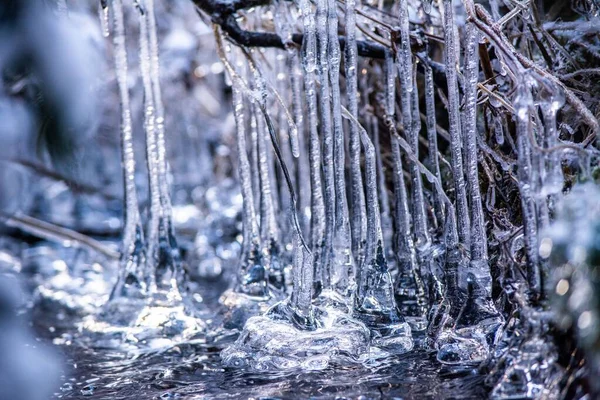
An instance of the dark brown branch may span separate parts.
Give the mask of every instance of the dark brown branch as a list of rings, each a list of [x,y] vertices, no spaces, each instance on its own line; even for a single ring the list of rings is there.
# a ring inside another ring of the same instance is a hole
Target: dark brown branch
[[[246,31],[240,27],[236,19],[236,12],[240,10],[270,4],[270,0],[235,0],[231,1],[215,0],[192,0],[196,6],[210,17],[213,22],[221,26],[222,30],[226,32],[230,39],[239,45],[247,47],[279,48],[284,49],[286,45],[279,35],[275,33]],[[358,54],[363,57],[383,59],[385,55],[385,47],[379,44],[367,41],[357,40],[357,46]],[[293,34],[291,39],[294,45],[301,46],[303,39],[303,34]],[[341,50],[343,51],[346,43],[344,36],[339,38]],[[415,38],[415,46],[419,40]]]

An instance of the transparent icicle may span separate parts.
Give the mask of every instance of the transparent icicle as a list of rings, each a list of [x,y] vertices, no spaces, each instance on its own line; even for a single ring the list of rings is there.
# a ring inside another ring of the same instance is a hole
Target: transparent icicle
[[[529,137],[532,128],[530,113],[533,102],[530,85],[524,77],[517,87],[516,97],[514,101],[517,117],[518,176],[522,207],[525,244],[528,268],[527,272],[530,289],[534,298],[541,294],[541,275],[539,267],[538,246],[536,212],[534,196],[532,189],[531,175],[532,171],[531,154],[531,148]]]
[[[271,186],[270,168],[272,167],[266,154],[271,150],[268,144],[268,134],[265,125],[264,118],[257,104],[254,104],[254,112],[257,123],[257,129],[258,165],[260,189],[260,232],[261,242],[263,249],[263,256],[265,256],[265,265],[269,271],[269,280],[277,289],[283,289],[285,285],[283,273],[283,267],[280,257],[280,235],[278,226],[276,221],[276,217]],[[289,210],[289,204],[285,211]]]
[[[371,125],[373,134],[373,142],[375,151],[377,172],[378,186],[377,184],[381,213],[381,223],[383,234],[385,248],[387,249],[388,262],[391,261],[389,257],[393,254],[393,227],[389,197],[387,189],[385,173],[383,165],[383,159],[380,140],[379,121],[377,117],[373,116],[371,118]]]
[[[111,298],[120,296],[131,297],[127,289],[132,286],[139,290],[143,295],[148,289],[150,275],[145,269],[144,241],[135,182],[135,162],[132,132],[132,124],[129,93],[128,88],[128,66],[125,36],[123,5],[121,0],[112,0],[113,29],[114,31],[113,38],[115,65],[121,108],[121,143],[125,206],[125,219],[121,248],[120,272],[119,279],[111,294]],[[108,10],[108,4],[101,5]]]
[[[309,132],[309,155],[311,198],[311,244],[315,266],[314,281],[318,285],[323,284],[322,265],[320,258],[324,239],[325,225],[325,209],[321,176],[321,169],[322,161],[318,127],[316,80],[317,60],[317,45],[315,15],[309,0],[300,0],[299,5],[302,15],[304,38],[302,46],[302,65],[304,72],[304,90],[307,107],[307,120]]]
[[[269,165],[267,155],[269,149],[266,142],[267,136],[264,120],[257,106],[253,106],[257,125],[258,173],[259,171],[260,215],[260,230],[261,240],[265,241],[276,240],[278,235],[278,229],[273,204],[273,200],[271,190],[271,182],[269,174]]]
[[[408,0],[399,0],[398,10],[399,14],[400,33],[401,39],[400,44],[400,48],[398,53],[399,69],[401,84],[403,88],[402,90],[408,93],[412,92],[413,86],[413,76],[412,53],[410,42],[409,9],[408,11]]]
[[[333,282],[340,293],[345,293],[354,283],[354,260],[351,249],[351,237],[348,204],[346,194],[345,161],[345,150],[343,125],[341,112],[340,70],[341,54],[338,36],[338,25],[337,6],[335,0],[328,0],[328,40],[329,76],[331,92],[333,123],[334,147],[334,156],[333,161],[334,167],[336,207],[335,212],[335,230],[333,246],[333,263],[331,263]]]
[[[401,99],[403,124],[407,141],[411,144],[413,152],[418,155],[418,143],[419,131],[421,126],[417,92],[414,81],[413,58],[410,43],[410,36],[408,6],[408,0],[399,0],[399,17],[401,40],[401,47],[398,53],[398,63],[401,86]],[[431,242],[428,231],[422,180],[418,167],[411,163],[410,167],[411,181],[411,191],[413,223],[415,233],[417,249],[427,249]]]
[[[262,296],[267,294],[267,290],[265,272],[261,262],[259,229],[254,204],[251,176],[251,169],[247,154],[244,100],[236,79],[233,79],[232,93],[234,117],[236,124],[236,138],[238,157],[238,172],[243,202],[242,216],[243,228],[243,243],[240,266],[238,272],[238,290],[249,294]]]
[[[310,175],[309,161],[306,142],[305,132],[304,111],[302,97],[302,73],[299,64],[298,50],[292,48],[288,53],[287,61],[292,90],[292,105],[294,120],[298,134],[298,149],[296,175],[296,179],[299,198],[299,203],[300,215],[302,226],[304,232],[309,232],[311,193],[311,188],[310,181],[305,178]]]
[[[172,219],[172,208],[167,174],[168,168],[166,156],[165,125],[164,109],[162,101],[159,73],[159,62],[158,39],[154,6],[154,0],[146,0],[142,2],[144,12],[141,16],[142,25],[146,24],[148,32],[149,52],[148,58],[154,116],[153,131],[155,138],[156,171],[158,176],[155,182],[158,186],[158,192],[159,200],[157,213],[158,217],[151,215],[152,230],[157,229],[156,244],[151,243],[149,238],[150,250],[154,250],[148,254],[156,264],[157,268],[156,273],[157,285],[167,288],[176,289],[176,285],[184,278],[179,250],[175,237]],[[151,246],[158,246],[156,249]]]
[[[456,69],[459,51],[456,44],[454,9],[452,0],[444,0],[444,29],[445,47],[444,52],[445,70],[448,88],[448,109],[451,156],[451,168],[455,189],[457,219],[458,231],[460,240],[466,248],[470,248],[470,224],[463,166],[461,125],[460,116],[459,95],[457,73]]]
[[[426,121],[428,144],[429,149],[428,160],[428,166],[437,179],[441,181],[441,175],[438,155],[436,110],[435,99],[435,93],[432,69],[428,62],[424,62],[424,68],[425,82],[424,82],[426,110]],[[440,194],[436,192],[434,199],[435,214],[439,224],[441,227],[445,222],[445,218],[444,205]]]
[[[358,130],[355,124],[350,124],[349,141],[349,147],[351,184],[352,240],[352,251],[358,263],[362,262],[361,261],[362,250],[363,244],[366,240],[366,220],[365,197],[363,186],[360,162],[360,138]],[[356,12],[357,0],[347,0],[345,4],[345,28],[346,34],[345,57],[345,75],[348,109],[353,118],[358,119],[357,62],[356,25]]]
[[[426,203],[423,188],[422,178],[418,166],[411,162],[411,183],[413,218],[413,222],[416,240],[416,244],[418,252],[428,252],[431,243],[431,239],[428,228],[428,224],[426,210]],[[421,125],[419,103],[419,96],[416,83],[416,70],[413,82],[413,91],[411,92],[412,102],[411,101],[412,108],[411,112],[412,122],[410,129],[409,141],[413,152],[418,159],[419,155],[419,133],[421,129]]]
[[[328,0],[317,0],[317,38],[319,51],[318,68],[321,91],[319,98],[320,112],[321,116],[320,125],[323,145],[322,164],[324,180],[325,215],[325,225],[324,242],[320,259],[321,269],[325,286],[330,287],[333,283],[330,269],[333,246],[335,223],[335,210],[336,206],[335,191],[334,148],[334,139],[331,120],[330,89],[328,76],[329,62],[328,37]]]
[[[488,248],[478,171],[477,116],[477,87],[479,72],[479,58],[478,54],[480,33],[474,23],[468,23],[466,29],[466,47],[464,71],[465,82],[464,91],[463,133],[465,154],[466,174],[471,212],[470,218],[471,238],[471,266],[470,271],[478,280],[482,288],[487,292],[487,297],[491,296],[491,278],[488,261]]]
[[[277,127],[278,135],[282,156],[289,170],[294,188],[297,188],[295,168],[296,164],[291,143],[291,131],[296,129],[289,128],[286,119],[286,112],[279,112],[277,115]],[[277,69],[276,75],[278,92],[283,93],[289,90],[288,72],[286,57],[279,53],[274,61]],[[277,177],[274,170],[270,172],[274,179],[275,183],[278,183],[277,188],[280,196],[278,198],[280,204],[279,211],[283,221],[287,217],[291,204],[291,199],[289,193],[287,193],[285,180],[281,179],[276,179]],[[293,240],[293,236],[288,236],[291,232],[288,225],[284,224],[281,228],[282,233],[286,244],[292,245]],[[277,106],[273,103],[272,107]]]
[[[294,72],[295,64],[294,59],[298,57],[293,45],[292,36],[292,17],[290,14],[288,6],[282,1],[277,1],[274,5],[274,14],[279,16],[274,19],[276,31],[283,41],[287,52],[286,63],[287,69],[282,75],[278,74],[278,80],[285,81],[285,74],[289,75],[292,85],[292,96],[295,96],[294,87]],[[289,143],[293,157],[298,159],[300,150],[299,141],[299,128],[295,123],[297,115],[294,112],[294,123],[289,132]],[[278,54],[277,59],[284,57]],[[288,163],[288,166],[293,165]]]
[[[386,51],[386,113],[385,122],[389,132],[393,159],[393,175],[395,206],[396,240],[396,249],[398,264],[398,273],[395,284],[395,297],[404,315],[410,317],[423,317],[426,311],[425,293],[423,284],[417,270],[416,255],[411,228],[410,214],[406,189],[403,172],[402,160],[394,118],[395,108],[395,85],[393,84],[396,71],[391,52]]]
[[[395,324],[404,322],[404,318],[399,314],[395,303],[394,292],[386,258],[381,223],[378,194],[377,167],[375,152],[375,148],[364,128],[361,127],[355,119],[349,117],[352,123],[360,129],[361,139],[363,145],[365,158],[366,196],[367,220],[367,238],[364,261],[360,268],[357,295],[358,312],[362,313],[373,314],[384,320],[377,323]]]
[[[431,287],[433,295],[431,299],[431,311],[432,309],[429,331],[435,337],[439,333],[441,328],[448,327],[444,322],[448,314],[454,318],[459,314],[462,298],[458,290],[457,280],[458,270],[463,269],[465,264],[468,260],[467,256],[459,244],[458,233],[454,207],[444,191],[440,180],[427,169],[418,159],[412,150],[411,146],[401,136],[396,136],[396,144],[402,149],[409,160],[419,167],[421,173],[425,175],[429,181],[434,185],[436,191],[442,198],[444,202],[446,210],[446,222],[444,228],[444,243],[446,247],[446,268],[445,272],[446,282],[445,289],[435,273],[432,276],[432,283]],[[445,298],[448,306],[444,304],[443,298]],[[489,312],[484,316],[490,316]],[[394,135],[398,134],[394,131]],[[397,292],[396,296],[399,297]]]
[[[144,92],[144,127],[146,139],[146,155],[148,171],[150,204],[149,217],[146,230],[147,238],[147,245],[148,269],[151,276],[151,290],[156,291],[156,279],[155,270],[158,259],[158,252],[159,232],[161,217],[161,204],[159,184],[158,155],[156,134],[155,107],[154,103],[151,73],[150,47],[149,40],[147,13],[144,2],[139,2],[140,22],[140,67]]]

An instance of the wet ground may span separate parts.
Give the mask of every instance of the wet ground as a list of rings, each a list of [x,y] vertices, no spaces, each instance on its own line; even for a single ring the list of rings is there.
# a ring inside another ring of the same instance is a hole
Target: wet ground
[[[226,344],[210,345],[204,343],[179,345],[160,352],[138,354],[112,349],[91,348],[90,343],[83,345],[88,334],[77,330],[77,326],[83,316],[80,308],[74,311],[64,307],[62,295],[79,291],[74,300],[85,304],[87,312],[92,304],[82,291],[97,287],[112,275],[109,267],[100,268],[94,257],[88,257],[79,251],[66,251],[53,244],[37,257],[37,275],[20,274],[28,292],[35,292],[35,282],[54,282],[58,285],[84,277],[81,285],[54,287],[54,293],[61,295],[52,300],[46,299],[28,302],[27,312],[20,313],[23,323],[30,319],[38,341],[47,344],[63,362],[54,398],[67,399],[261,399],[425,399],[479,399],[487,397],[487,390],[483,383],[485,377],[472,368],[451,371],[444,368],[436,361],[434,352],[418,349],[370,367],[359,365],[332,366],[324,371],[304,373],[284,373],[271,371],[256,373],[221,368],[219,353]],[[199,282],[196,291],[201,294],[207,307],[215,312],[218,308],[217,298],[226,288],[231,277],[225,275],[219,280]],[[43,272],[47,254],[61,256],[66,262],[51,261],[53,268],[66,264],[68,272]],[[75,263],[87,266],[72,268]],[[76,270],[79,278],[71,276]]]

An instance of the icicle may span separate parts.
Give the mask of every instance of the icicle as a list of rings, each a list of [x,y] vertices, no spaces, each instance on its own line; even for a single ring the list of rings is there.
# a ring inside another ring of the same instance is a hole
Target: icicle
[[[367,239],[365,256],[360,269],[357,290],[357,312],[360,317],[372,331],[372,344],[377,347],[386,347],[392,345],[395,352],[399,353],[409,351],[414,347],[410,328],[396,306],[394,291],[385,253],[380,215],[379,201],[377,193],[377,169],[374,145],[369,138],[366,131],[348,111],[344,110],[345,115],[360,131],[365,157],[365,161],[367,224]],[[382,337],[377,337],[383,333]]]
[[[142,292],[146,291],[151,281],[148,281],[150,275],[145,269],[145,260],[143,236],[135,180],[135,162],[132,132],[132,125],[129,94],[128,89],[128,65],[125,38],[123,6],[121,0],[112,0],[113,29],[114,29],[113,39],[115,63],[115,67],[121,106],[121,143],[125,206],[125,220],[122,239],[121,260],[121,269],[119,279],[112,293],[111,298],[123,295],[130,297],[124,291],[126,285],[133,287],[137,284],[141,286]],[[108,10],[108,4],[101,5]]]
[[[366,223],[365,198],[363,186],[360,162],[360,139],[357,127],[353,124],[350,124],[349,144],[350,156],[351,189],[352,223],[352,251],[359,264],[361,262],[362,248],[363,244],[366,240]],[[358,119],[357,82],[357,55],[356,32],[356,0],[347,0],[345,6],[345,26],[346,34],[345,57],[346,88],[348,104],[348,109],[353,118]]]
[[[400,40],[400,48],[398,53],[399,69],[402,90],[409,94],[413,89],[413,75],[412,52],[410,42],[409,9],[408,11],[408,0],[400,0],[398,6],[401,42]],[[410,122],[405,122],[405,124],[410,124]],[[410,104],[409,100],[406,104]]]
[[[385,122],[389,132],[393,159],[393,174],[395,206],[396,240],[396,249],[398,264],[398,273],[395,284],[395,297],[404,316],[421,318],[425,315],[426,309],[424,286],[417,271],[416,254],[412,234],[407,194],[404,179],[402,161],[395,123],[393,118],[395,111],[395,91],[394,78],[396,74],[391,52],[386,51],[386,113]]]
[[[501,116],[496,116],[492,115],[493,121],[493,128],[494,134],[496,141],[500,146],[504,144],[504,131],[503,127],[502,118]]]
[[[304,70],[304,87],[307,107],[309,134],[309,154],[311,197],[311,248],[313,249],[315,266],[319,269],[315,270],[315,282],[323,282],[320,255],[324,237],[325,225],[325,208],[323,198],[323,191],[321,179],[321,167],[322,163],[319,136],[317,126],[318,125],[316,83],[317,56],[316,27],[314,14],[309,0],[299,0],[299,7],[302,13],[304,36],[302,51],[302,66]]]
[[[302,226],[304,232],[309,232],[310,210],[311,196],[310,181],[305,178],[310,175],[309,164],[305,135],[304,112],[302,98],[302,74],[299,66],[298,53],[296,49],[291,49],[288,53],[287,61],[292,91],[292,106],[294,119],[298,134],[298,150],[296,174],[296,179],[299,196],[299,204]]]
[[[432,69],[428,62],[424,61],[425,81],[426,122],[427,132],[429,150],[428,159],[428,163],[429,167],[438,180],[441,180],[441,175],[438,156],[436,111],[433,75]],[[440,195],[437,192],[434,197],[434,201],[436,217],[440,226],[445,223],[444,206]]]
[[[101,32],[104,37],[108,37],[110,35],[109,20],[109,11],[108,0],[100,0],[99,5],[99,15]],[[122,10],[122,4],[121,7]],[[114,4],[113,7],[114,9]]]
[[[234,116],[236,123],[236,135],[238,158],[238,172],[243,202],[242,218],[243,224],[243,246],[241,258],[241,263],[238,273],[238,281],[241,291],[251,294],[261,296],[266,294],[266,280],[264,276],[264,271],[260,263],[260,251],[259,253],[260,241],[259,232],[254,204],[253,193],[251,184],[251,169],[247,153],[245,126],[244,100],[240,90],[235,81],[232,87]]]
[[[155,268],[158,262],[158,251],[159,233],[161,217],[161,202],[159,184],[159,165],[156,132],[155,115],[156,111],[154,101],[151,73],[150,46],[149,42],[148,23],[144,4],[139,3],[140,10],[140,67],[144,92],[144,127],[146,135],[146,154],[148,170],[149,187],[150,195],[150,203],[149,218],[146,231],[147,235],[149,272],[152,274],[152,286],[156,285],[155,276]],[[157,289],[154,287],[151,290]]]
[[[420,127],[420,115],[418,107],[418,94],[414,84],[413,60],[410,42],[410,32],[409,27],[408,4],[407,0],[400,0],[399,5],[399,12],[401,40],[401,48],[398,54],[398,64],[401,86],[402,121],[407,139],[411,145],[414,152],[418,155],[418,139]],[[426,249],[430,244],[430,239],[427,226],[427,222],[425,208],[425,200],[423,194],[422,179],[417,166],[413,164],[410,165],[411,181],[411,190],[413,223],[415,231],[416,241],[416,245],[418,249]]]
[[[468,22],[466,36],[465,75],[465,101],[464,99],[465,109],[463,113],[464,120],[463,125],[464,147],[465,151],[466,173],[471,211],[471,262],[484,262],[479,265],[485,270],[474,272],[477,277],[490,282],[487,288],[491,296],[491,277],[487,263],[488,255],[487,236],[486,234],[478,171],[477,119],[477,87],[479,72],[479,59],[478,55],[480,34],[476,26]]]
[[[164,107],[162,101],[159,74],[159,62],[158,41],[154,5],[154,0],[145,0],[142,4],[143,12],[140,17],[142,26],[141,31],[147,31],[143,36],[147,35],[148,39],[142,38],[147,43],[141,47],[148,46],[148,54],[145,58],[149,65],[147,69],[149,83],[151,87],[151,93],[144,93],[152,102],[152,121],[148,121],[152,126],[151,132],[154,137],[155,153],[154,170],[149,173],[157,172],[157,178],[153,183],[158,185],[158,194],[159,200],[158,204],[154,204],[154,216],[151,212],[152,230],[157,230],[155,239],[149,236],[150,256],[156,263],[156,271],[157,285],[176,290],[176,286],[183,278],[183,271],[178,246],[176,242],[172,220],[172,208],[167,174],[168,170],[166,155]],[[157,240],[153,244],[152,240]]]
[[[287,165],[283,157],[273,120],[267,110],[266,103],[267,94],[266,89],[266,83],[262,74],[250,54],[243,49],[245,55],[258,87],[265,89],[260,91],[259,96],[256,96],[256,92],[251,91],[246,83],[239,76],[223,55],[222,46],[218,41],[218,52],[227,69],[250,95],[259,107],[264,119],[274,152],[280,167],[283,174],[285,185],[289,194],[291,203],[289,211],[294,229],[299,236],[306,251],[310,252],[308,245],[305,241],[301,228],[297,212],[297,199],[293,181]],[[295,126],[294,122],[277,91],[272,90],[277,100],[285,109],[290,129]],[[277,186],[275,179],[274,168],[269,168],[272,184],[271,189]],[[215,28],[215,33],[220,40],[219,30]],[[277,201],[277,196],[274,196],[274,205]],[[272,155],[268,151],[267,156]]]
[[[331,273],[329,269],[331,261],[335,224],[335,206],[336,208],[335,189],[334,154],[333,132],[331,121],[330,88],[328,77],[329,62],[327,21],[328,11],[328,0],[317,0],[317,30],[316,34],[318,42],[319,50],[318,70],[321,87],[321,92],[319,97],[319,101],[321,117],[321,135],[323,139],[323,155],[322,164],[324,179],[325,217],[325,238],[320,259],[321,268],[323,275],[324,285],[329,286],[333,283]]]
[[[257,126],[258,169],[259,173],[260,213],[260,235],[263,242],[277,239],[278,235],[278,228],[276,223],[271,190],[271,180],[269,174],[269,161],[267,157],[268,148],[266,143],[267,135],[263,118],[257,106],[255,106],[255,115]]]
[[[428,229],[426,210],[426,204],[423,189],[422,178],[417,165],[411,162],[411,183],[413,218],[413,222],[415,233],[417,249],[421,252],[427,252],[431,244],[431,240]],[[416,82],[416,75],[414,75],[413,90],[411,93],[412,101],[412,107],[411,112],[412,122],[409,138],[412,150],[417,158],[419,153],[419,133],[421,128],[419,104],[419,97]]]
[[[269,271],[269,280],[274,287],[278,289],[285,289],[285,281],[283,273],[283,266],[280,256],[281,251],[280,244],[280,235],[278,226],[276,220],[276,214],[273,202],[271,175],[274,171],[269,171],[273,167],[266,155],[271,150],[267,143],[268,137],[264,119],[259,109],[258,105],[254,105],[254,112],[257,122],[258,168],[260,180],[260,229],[261,243],[263,248],[262,252],[265,257],[265,266]],[[285,211],[289,210],[289,204]]]
[[[346,293],[354,283],[354,261],[351,249],[351,237],[348,204],[346,196],[345,157],[344,135],[341,111],[341,99],[339,82],[341,54],[338,36],[338,25],[337,6],[335,0],[328,0],[328,42],[329,76],[331,92],[333,121],[334,153],[333,161],[334,171],[336,204],[335,211],[335,230],[333,246],[332,275],[332,282],[341,293]]]
[[[383,164],[382,153],[379,135],[379,121],[376,116],[371,116],[371,123],[373,135],[373,141],[375,148],[376,164],[377,168],[378,186],[377,184],[381,211],[381,222],[385,247],[387,250],[388,261],[392,261],[388,259],[393,253],[393,226],[390,207],[389,197],[388,195]]]
[[[364,262],[361,268],[361,282],[358,287],[359,298],[359,302],[363,302],[369,281],[374,282],[380,281],[377,279],[373,279],[372,275],[365,268],[373,264],[382,263],[377,266],[382,269],[375,272],[384,273],[388,273],[387,268],[387,262],[384,256],[384,246],[377,186],[377,166],[375,154],[375,148],[364,128],[361,127],[361,140],[364,148],[365,156],[365,163],[367,218],[367,222],[368,230],[367,235],[368,239],[366,244]],[[348,117],[356,127],[357,122],[350,117]],[[387,301],[393,303],[391,296]]]
[[[282,39],[282,40],[287,51],[287,73],[291,79],[292,87],[292,96],[296,96],[296,93],[293,86],[295,81],[294,77],[295,73],[295,60],[297,57],[297,53],[293,45],[292,36],[292,26],[291,17],[288,6],[282,1],[277,1],[274,7],[274,11],[279,17],[274,19],[276,31]],[[298,158],[300,154],[299,137],[298,132],[302,132],[296,123],[297,113],[294,113],[294,123],[289,132],[289,142],[292,154],[294,158]],[[279,54],[276,58],[280,58]]]
[[[517,86],[517,93],[514,102],[516,108],[517,124],[518,167],[519,189],[521,196],[525,241],[528,263],[528,282],[535,297],[541,293],[541,279],[539,267],[537,231],[536,210],[532,189],[531,174],[532,167],[531,160],[531,151],[529,137],[531,128],[530,113],[530,109],[533,104],[530,86],[525,77]]]
[[[444,0],[444,25],[445,49],[444,53],[446,77],[448,86],[448,101],[449,131],[451,139],[451,167],[455,189],[458,231],[460,240],[466,248],[470,248],[470,224],[463,166],[461,130],[459,102],[459,94],[456,67],[458,53],[458,49],[456,45],[454,10],[452,0]]]
[[[278,181],[275,171],[276,167],[276,161],[272,150],[266,151],[268,170],[268,175],[271,182],[271,194],[274,211],[277,215],[281,214],[287,216],[290,209],[291,198],[290,198],[288,193],[285,194],[287,201],[287,209],[282,209],[280,202],[280,195],[284,197],[284,193],[280,193],[280,186],[283,192],[287,183],[285,180]],[[261,112],[267,109],[266,103],[263,103]],[[284,158],[287,166],[288,159]],[[265,128],[264,132],[268,133]]]
[[[291,129],[286,122],[285,112],[279,112],[277,115],[277,125],[279,141],[281,145],[281,150],[283,158],[289,170],[294,187],[297,188],[296,174],[295,169],[296,164],[291,143]],[[286,190],[286,182],[282,179],[277,179],[274,168],[269,172],[273,179],[273,183],[277,185],[279,205],[279,212],[281,213],[283,220],[287,220],[287,215],[291,205],[291,200],[289,194]],[[277,54],[276,58],[273,62],[278,69],[277,77],[278,89],[281,92],[287,91],[289,83],[287,79],[287,71],[286,60],[282,54]],[[286,224],[281,229],[284,236],[285,243],[291,245],[294,239],[291,235],[291,230],[286,228],[289,226]],[[269,156],[271,162],[273,156]],[[269,165],[273,167],[272,161]],[[273,103],[272,107],[276,106]]]

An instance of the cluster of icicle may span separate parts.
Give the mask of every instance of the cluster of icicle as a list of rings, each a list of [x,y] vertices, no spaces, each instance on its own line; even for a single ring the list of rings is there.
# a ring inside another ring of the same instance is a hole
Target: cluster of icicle
[[[139,65],[143,91],[143,129],[145,136],[147,170],[149,193],[149,210],[145,228],[143,229],[135,183],[136,169],[129,89],[125,10],[122,0],[100,1],[99,10],[103,35],[107,37],[112,35],[115,70],[121,109],[121,139],[125,210],[125,218],[118,278],[105,307],[98,315],[91,316],[83,323],[86,330],[102,335],[101,340],[108,334],[106,345],[111,342],[118,346],[123,341],[151,348],[168,345],[164,338],[189,339],[203,329],[204,324],[194,317],[196,313],[184,289],[184,273],[179,249],[174,234],[170,189],[168,184],[165,136],[165,118],[159,79],[159,61],[157,28],[155,19],[154,0],[137,0],[133,11],[139,15]]]
[[[418,54],[424,73],[424,86],[419,85],[411,41],[408,0],[398,1],[399,48],[386,51],[385,60],[376,70],[381,81],[370,79],[363,68],[360,93],[358,89],[356,2],[345,1],[345,53],[340,50],[336,1],[318,0],[315,7],[308,1],[299,1],[304,37],[300,57],[291,42],[293,20],[281,4],[275,9],[278,33],[289,47],[285,55],[275,55],[276,77],[279,81],[289,79],[289,84],[268,88],[267,79],[248,51],[243,62],[233,65],[226,55],[219,30],[215,27],[220,55],[232,79],[234,113],[236,118],[239,162],[238,169],[244,201],[244,247],[237,286],[231,292],[268,299],[285,297],[286,288],[271,276],[281,274],[281,249],[290,242],[294,248],[291,294],[260,315],[248,319],[237,342],[221,354],[226,365],[248,365],[255,369],[322,368],[331,362],[372,360],[413,350],[415,333],[438,350],[441,362],[483,361],[499,334],[504,320],[492,301],[492,286],[477,163],[477,100],[479,31],[469,23],[464,61],[463,112],[456,68],[459,55],[453,6],[444,1],[445,72],[448,85],[448,107],[451,165],[456,201],[450,201],[442,185],[437,148],[436,104],[432,69],[426,53]],[[293,190],[290,198],[283,194],[288,188],[278,186],[265,143],[270,137],[278,149],[282,168],[295,168],[293,187],[300,196],[298,208]],[[426,132],[430,151],[424,163],[419,155],[419,138],[422,127],[419,88],[424,87]],[[393,195],[389,197],[379,128],[383,128],[392,153],[391,170]],[[282,104],[280,120],[273,122],[266,105],[270,93],[290,102]],[[367,85],[378,84],[384,94],[372,100]],[[343,55],[346,95],[342,97],[339,72]],[[278,188],[287,204],[278,208],[274,188]],[[249,140],[254,163],[248,160],[247,136]],[[430,184],[430,193],[426,193],[423,175]],[[396,119],[397,92],[401,111]],[[260,207],[260,217],[256,217],[255,206]],[[279,122],[279,136],[275,131],[275,122]],[[364,108],[359,116],[359,99]],[[291,117],[285,118],[290,103]],[[249,64],[248,72],[239,70]]]
[[[491,172],[480,167],[482,151],[507,172],[516,165],[524,228],[510,253],[515,255],[521,242],[528,263],[525,275],[517,278],[519,304],[529,307],[543,298],[543,266],[538,250],[538,233],[548,226],[550,213],[564,185],[556,116],[564,101],[564,88],[557,79],[503,49],[511,44],[501,32],[481,30],[472,19],[460,24],[452,0],[415,2],[397,0],[393,16],[381,8],[361,9],[354,0],[344,0],[344,30],[338,28],[338,5],[334,0],[296,1],[298,21],[287,3],[273,5],[274,25],[287,50],[257,51],[225,46],[219,26],[214,26],[218,51],[231,80],[237,134],[238,170],[243,199],[244,242],[237,283],[222,299],[231,308],[254,301],[271,306],[259,315],[246,314],[234,321],[241,333],[237,341],[221,353],[224,365],[257,369],[317,369],[344,362],[368,362],[413,350],[414,345],[436,349],[439,361],[448,364],[474,363],[503,357],[507,347],[494,351],[498,342],[507,340],[505,309],[493,297],[493,281],[488,248],[489,224],[486,218],[479,174]],[[516,88],[511,105],[481,84],[479,53],[486,35],[491,45],[497,45],[501,79]],[[385,50],[385,60],[361,62],[358,57],[357,10],[368,21],[385,20],[375,36],[397,42]],[[420,17],[429,36],[444,41],[443,64],[432,60],[424,32],[412,33],[409,16]],[[492,148],[508,142],[519,158],[511,166]],[[265,20],[248,12],[244,28],[257,31]],[[479,93],[494,104],[483,117],[478,111]],[[445,78],[447,94],[435,90],[434,71]],[[448,162],[437,143],[441,131],[448,142]],[[299,24],[303,33],[301,50],[295,46],[292,35]],[[465,1],[460,13],[475,18],[474,3]],[[491,147],[482,132],[490,127],[495,142]],[[440,159],[447,165],[449,180],[443,181]],[[516,124],[516,144],[512,138],[507,123]],[[437,119],[448,120],[447,132],[438,125]],[[419,49],[412,48],[412,38],[419,35]],[[425,141],[428,154],[419,154]],[[482,8],[488,23],[494,19]],[[435,30],[434,19],[444,28]],[[266,150],[271,141],[276,151]]]
[[[345,363],[369,363],[413,350],[415,345],[435,349],[442,363],[478,362],[503,355],[493,350],[505,337],[505,316],[492,296],[493,282],[488,251],[488,229],[480,180],[482,151],[507,170],[513,168],[492,149],[482,134],[484,118],[498,145],[509,142],[516,154],[527,270],[521,283],[533,301],[542,297],[543,264],[538,251],[538,232],[548,225],[552,208],[564,185],[556,117],[565,99],[560,83],[509,51],[498,50],[502,79],[510,80],[515,90],[512,105],[488,92],[489,101],[508,109],[497,115],[478,113],[479,93],[488,91],[480,77],[479,49],[483,37],[501,49],[511,45],[501,31],[484,32],[470,18],[460,33],[453,1],[397,2],[397,17],[371,6],[367,14],[354,0],[344,0],[343,30],[339,26],[336,0],[300,0],[294,5],[277,1],[270,14],[246,13],[245,28],[259,30],[270,15],[286,50],[256,51],[229,45],[218,25],[214,26],[217,49],[231,83],[236,131],[237,170],[243,199],[243,245],[235,282],[221,298],[222,316],[212,338],[233,332],[239,338],[221,353],[224,365],[262,370],[301,369],[312,370]],[[140,59],[145,101],[145,125],[151,208],[145,236],[142,229],[134,182],[135,171],[127,81],[127,61],[121,0],[112,0],[115,59],[122,106],[122,138],[126,209],[120,277],[109,304],[137,296],[154,309],[170,306],[165,324],[194,313],[183,290],[184,278],[172,227],[165,152],[164,116],[158,79],[158,45],[152,0],[137,1],[140,18]],[[357,20],[371,14],[385,21],[378,40],[397,43],[384,49],[384,60],[361,60],[358,56],[357,32],[369,33]],[[424,34],[415,50],[409,17],[419,16],[430,36],[444,41],[443,63],[431,60]],[[443,74],[447,94],[436,90],[434,79]],[[299,28],[303,33],[301,50],[295,46],[292,36]],[[508,120],[516,126],[516,144],[508,132]],[[437,146],[440,133],[448,142],[448,148]],[[465,0],[466,14],[473,16],[472,2]],[[173,304],[183,304],[181,314],[173,315]],[[133,325],[145,327],[143,311]],[[449,122],[447,132],[438,125],[437,119]],[[441,22],[442,30],[434,28],[433,20]],[[442,170],[452,179],[443,180]],[[341,30],[345,39],[340,47]]]

